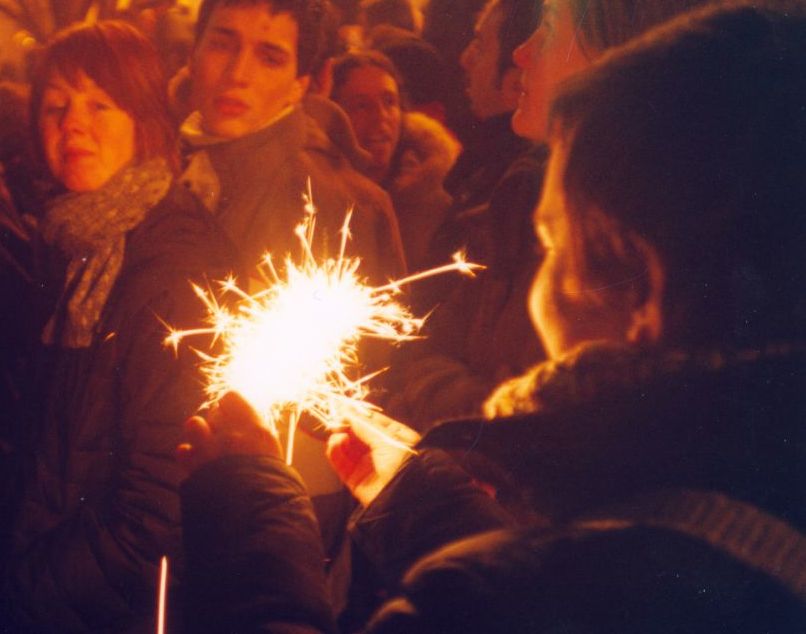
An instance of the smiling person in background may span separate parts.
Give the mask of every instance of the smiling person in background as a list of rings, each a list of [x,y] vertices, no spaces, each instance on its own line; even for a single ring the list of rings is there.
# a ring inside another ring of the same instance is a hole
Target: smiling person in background
[[[451,199],[442,187],[442,181],[454,162],[460,150],[459,144],[440,123],[421,113],[406,112],[403,82],[391,61],[380,53],[370,51],[345,55],[334,61],[332,99],[344,109],[350,119],[358,141],[372,156],[371,177],[389,192],[396,210],[408,263],[412,271],[424,268],[428,259],[427,248],[431,236],[442,220]]]
[[[34,76],[31,99],[32,128],[39,150],[63,191],[48,203],[38,230],[67,263],[62,295],[44,331],[36,394],[28,395],[25,446],[34,454],[21,475],[21,495],[14,505],[11,557],[7,564],[0,620],[13,619],[10,631],[98,632],[151,626],[158,561],[164,554],[176,561],[180,543],[177,469],[171,452],[183,419],[204,401],[192,353],[175,356],[162,345],[166,322],[178,327],[197,325],[204,316],[188,282],[226,274],[235,265],[230,248],[214,221],[196,199],[173,181],[178,159],[175,134],[167,111],[166,86],[157,54],[144,36],[127,24],[112,21],[72,27],[55,35],[45,49]]]

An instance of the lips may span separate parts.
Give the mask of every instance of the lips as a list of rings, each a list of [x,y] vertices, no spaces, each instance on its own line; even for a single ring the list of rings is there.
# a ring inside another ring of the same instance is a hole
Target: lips
[[[214,99],[214,106],[219,115],[226,117],[238,117],[245,113],[249,108],[248,104],[238,98],[225,96],[221,96]]]
[[[89,157],[93,155],[93,151],[79,147],[68,147],[63,150],[62,154],[63,158],[66,162],[70,161],[74,161]]]

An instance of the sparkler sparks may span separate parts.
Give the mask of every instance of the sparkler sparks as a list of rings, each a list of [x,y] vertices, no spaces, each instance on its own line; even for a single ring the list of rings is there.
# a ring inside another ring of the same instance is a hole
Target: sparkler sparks
[[[452,271],[473,275],[473,271],[483,267],[465,261],[458,253],[452,263],[376,287],[369,286],[359,275],[360,258],[346,256],[351,213],[347,213],[341,231],[339,256],[318,262],[312,251],[316,212],[309,191],[305,199],[305,218],[295,231],[304,252],[300,264],[286,256],[282,276],[268,253],[258,269],[267,285],[264,290],[251,294],[240,288],[233,277],[220,283],[220,294],[194,285],[194,290],[207,309],[207,327],[190,330],[170,330],[165,342],[175,348],[188,336],[209,335],[222,346],[219,355],[196,350],[203,361],[202,370],[206,378],[207,405],[215,403],[228,391],[236,390],[248,401],[275,434],[282,423],[288,423],[288,461],[292,454],[294,429],[300,413],[308,412],[328,428],[338,426],[345,408],[376,408],[364,400],[368,394],[367,382],[378,373],[359,375],[358,343],[366,337],[398,342],[416,339],[424,321],[396,300],[402,286],[424,278]],[[219,298],[235,298],[231,306],[221,302]]]

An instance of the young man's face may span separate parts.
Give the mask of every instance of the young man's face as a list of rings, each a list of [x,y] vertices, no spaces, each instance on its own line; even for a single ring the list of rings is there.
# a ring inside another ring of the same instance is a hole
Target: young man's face
[[[501,113],[511,111],[512,107],[505,102],[499,70],[499,59],[500,53],[499,30],[503,18],[503,14],[497,2],[493,2],[483,11],[476,25],[474,36],[461,55],[460,62],[465,72],[466,88],[472,111],[476,118],[484,120]]]
[[[201,114],[203,131],[212,135],[228,138],[240,137],[264,127],[285,108],[300,101],[307,87],[308,77],[297,77],[297,58],[298,24],[289,13],[271,13],[269,4],[236,6],[220,6],[213,10],[208,23],[194,51],[191,65],[194,103]]]

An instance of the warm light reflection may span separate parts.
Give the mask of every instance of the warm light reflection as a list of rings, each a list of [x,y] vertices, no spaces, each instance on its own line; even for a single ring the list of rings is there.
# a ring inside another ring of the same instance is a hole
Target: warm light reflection
[[[306,197],[304,222],[295,231],[304,252],[301,264],[286,256],[281,273],[268,254],[258,268],[266,283],[265,289],[253,294],[247,293],[231,278],[219,283],[220,293],[193,285],[196,293],[207,308],[207,326],[193,330],[171,330],[165,341],[176,348],[182,339],[192,335],[209,334],[220,346],[220,353],[210,354],[198,350],[206,380],[207,405],[214,403],[230,390],[238,391],[254,407],[268,427],[278,434],[280,424],[288,424],[288,457],[290,462],[294,429],[298,417],[303,411],[311,414],[326,427],[338,426],[346,407],[362,409],[375,407],[364,400],[368,394],[367,381],[378,373],[362,374],[357,351],[359,342],[366,337],[382,339],[397,343],[417,337],[424,320],[413,316],[407,307],[397,301],[401,285],[453,270],[472,275],[480,266],[466,262],[459,253],[452,263],[377,287],[369,286],[359,274],[360,258],[345,256],[349,233],[350,212],[345,216],[339,256],[318,263],[311,250],[316,212],[309,193]]]

